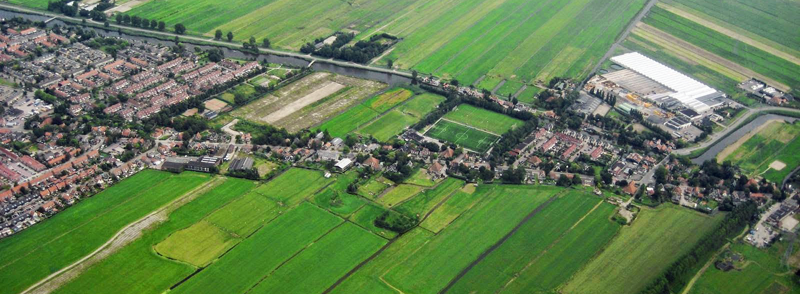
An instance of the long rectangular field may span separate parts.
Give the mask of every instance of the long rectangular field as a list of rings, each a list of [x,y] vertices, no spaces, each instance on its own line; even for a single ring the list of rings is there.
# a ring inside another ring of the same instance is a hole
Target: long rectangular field
[[[454,143],[460,146],[479,152],[484,152],[488,151],[492,144],[497,141],[499,137],[483,131],[446,120],[440,120],[424,134],[427,136]]]
[[[95,250],[125,226],[159,208],[205,182],[210,178],[206,175],[194,173],[185,173],[178,175],[152,170],[145,170],[121,182],[59,214],[18,234],[0,241],[0,254],[5,257],[0,264],[0,280],[4,281],[4,287],[0,287],[0,293],[15,293],[23,290],[37,281],[64,267]]]
[[[772,121],[761,127],[752,137],[739,139],[745,141],[735,143],[725,149],[719,156],[724,161],[729,161],[738,166],[751,177],[762,176],[774,183],[782,183],[783,179],[796,167],[800,164],[800,154],[796,151],[800,150],[800,124],[788,124],[784,122]]]
[[[455,109],[447,113],[444,118],[454,122],[461,123],[488,132],[501,135],[522,124],[520,120],[509,116],[473,106],[468,104],[461,104]]]

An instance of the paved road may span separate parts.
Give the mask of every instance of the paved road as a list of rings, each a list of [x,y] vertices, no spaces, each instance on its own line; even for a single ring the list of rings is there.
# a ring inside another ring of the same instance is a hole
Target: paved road
[[[751,108],[747,108],[747,112],[743,115],[735,122],[725,129],[719,132],[713,134],[709,136],[711,139],[698,145],[681,149],[674,150],[673,153],[680,155],[687,155],[693,151],[705,148],[715,144],[719,140],[724,137],[731,132],[735,130],[747,120],[747,118],[756,113],[768,111],[781,110],[794,112],[800,114],[800,110],[796,109],[786,108],[782,107],[768,106],[769,107]]]
[[[258,48],[261,53],[299,58],[313,62],[319,62],[360,69],[383,73],[388,73],[408,77],[412,77],[411,73],[407,72],[349,62],[320,58],[307,54],[295,52],[272,49]],[[189,40],[227,46],[238,46],[237,43],[226,42],[209,38],[187,35],[180,35],[172,33],[119,25],[110,22],[110,28],[115,28],[124,30],[141,32],[153,35],[160,35],[174,39],[176,36],[183,40]],[[6,3],[0,3],[0,9],[5,8],[8,10],[45,16],[60,20],[67,20],[80,23],[83,19],[34,10]],[[87,22],[100,26],[104,23],[86,19]]]

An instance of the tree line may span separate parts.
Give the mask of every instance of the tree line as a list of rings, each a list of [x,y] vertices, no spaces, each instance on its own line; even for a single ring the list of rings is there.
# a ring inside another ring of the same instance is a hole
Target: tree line
[[[697,271],[699,267],[706,263],[709,258],[722,246],[731,238],[737,235],[744,229],[746,225],[752,223],[756,220],[758,212],[758,207],[753,201],[749,201],[736,207],[729,213],[724,218],[711,232],[700,240],[691,250],[676,261],[668,268],[646,288],[639,293],[642,294],[664,294],[677,293],[684,287]]]

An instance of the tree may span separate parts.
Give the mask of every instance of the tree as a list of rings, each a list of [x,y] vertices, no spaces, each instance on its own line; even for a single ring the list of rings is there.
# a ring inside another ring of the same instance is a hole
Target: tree
[[[217,29],[215,32],[215,38],[216,40],[220,40],[221,39],[223,34],[221,30]]]
[[[256,45],[256,41],[255,37],[251,36],[249,40],[250,45],[251,45],[254,49]]]
[[[122,20],[124,24],[130,24],[131,20],[131,17],[130,16],[126,14],[127,15],[123,15],[123,20]]]
[[[572,182],[565,174],[561,174],[557,181],[557,185],[559,186],[566,187],[570,186],[572,183]]]
[[[227,39],[229,42],[232,41],[232,40],[234,36],[232,32],[230,30],[227,35]]]
[[[109,27],[110,25],[111,24],[107,21],[104,22],[104,27]]]
[[[417,83],[418,73],[416,70],[412,70],[412,84],[416,84]]]
[[[118,25],[122,23],[123,18],[122,14],[116,14],[115,18],[116,22]]]
[[[390,69],[393,68],[393,61],[392,59],[388,59],[387,62],[388,69],[389,67]]]
[[[131,18],[131,22],[132,26],[136,27],[140,26],[142,20],[141,19],[139,16],[134,16]]]
[[[158,25],[158,21],[154,20],[151,20],[150,27],[150,29],[154,30],[157,29]]]
[[[180,23],[179,23],[174,26],[174,29],[177,34],[181,34],[181,35],[185,33],[186,29],[184,25]]]
[[[271,44],[268,38],[264,38],[262,43],[262,47],[265,48],[270,48]]]
[[[158,26],[158,30],[160,31],[164,31],[165,29],[165,22],[163,21],[159,21]]]

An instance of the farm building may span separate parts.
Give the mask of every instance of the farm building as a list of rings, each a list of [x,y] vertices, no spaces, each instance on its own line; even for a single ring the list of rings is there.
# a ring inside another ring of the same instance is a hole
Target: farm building
[[[234,171],[239,170],[248,170],[252,168],[254,162],[252,158],[248,157],[243,157],[245,158],[240,158],[234,159],[231,163],[228,169]]]
[[[632,52],[610,58],[612,61],[646,78],[655,82],[668,89],[670,91],[649,97],[662,103],[678,102],[698,113],[704,113],[722,105],[725,94],[714,89],[687,76],[647,57],[637,52]],[[655,88],[652,85],[647,87],[649,90]]]

